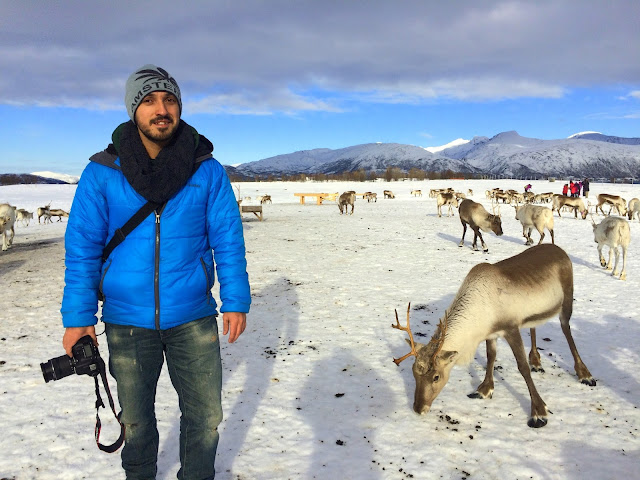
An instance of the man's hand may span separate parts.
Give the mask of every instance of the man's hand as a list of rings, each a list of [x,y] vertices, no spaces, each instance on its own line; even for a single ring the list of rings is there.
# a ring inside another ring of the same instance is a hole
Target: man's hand
[[[246,327],[246,313],[234,312],[223,312],[223,335],[227,335],[229,332],[229,339],[228,337],[229,344],[235,342],[239,336],[243,333]]]
[[[70,327],[66,328],[63,338],[63,346],[68,356],[72,357],[72,347],[76,344],[78,340],[86,335],[90,335],[92,337],[94,345],[98,347],[98,343],[95,332],[95,326],[88,326],[84,327]]]

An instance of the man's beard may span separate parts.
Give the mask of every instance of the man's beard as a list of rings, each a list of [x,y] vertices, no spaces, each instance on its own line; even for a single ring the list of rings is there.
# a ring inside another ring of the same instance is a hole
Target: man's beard
[[[166,142],[173,136],[179,126],[179,122],[175,122],[172,116],[160,116],[151,121],[150,125],[138,125],[139,128],[143,135],[148,139],[155,142]],[[159,128],[152,130],[152,125],[161,120],[172,122],[165,127]]]

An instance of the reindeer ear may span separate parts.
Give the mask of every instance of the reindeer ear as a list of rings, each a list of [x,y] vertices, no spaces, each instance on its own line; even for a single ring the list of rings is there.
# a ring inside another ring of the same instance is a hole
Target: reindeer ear
[[[426,344],[419,343],[414,341],[416,352],[419,352],[425,345]],[[410,346],[411,344],[410,340],[405,338],[405,340]]]
[[[446,366],[450,364],[456,360],[458,356],[458,352],[456,351],[441,351],[438,355],[437,357],[439,362]]]

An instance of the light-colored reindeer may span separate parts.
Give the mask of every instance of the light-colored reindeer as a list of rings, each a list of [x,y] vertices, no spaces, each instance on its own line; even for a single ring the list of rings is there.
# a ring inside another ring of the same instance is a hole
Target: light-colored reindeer
[[[620,196],[607,194],[598,194],[597,197],[598,202],[596,206],[596,214],[599,209],[604,216],[605,214],[602,207],[605,203],[611,206],[608,214],[605,215],[609,215],[614,207],[618,212],[619,215],[625,216],[627,212],[626,200]]]
[[[51,222],[49,213],[51,202],[48,203],[50,204],[48,204],[43,207],[38,207],[36,211],[38,218],[38,223],[40,223],[40,219],[43,215],[45,217],[44,222],[45,223],[46,223],[48,219],[50,223]]]
[[[0,204],[0,234],[2,237],[2,251],[5,251],[12,245],[15,234],[16,211],[16,207],[8,204]]]
[[[634,197],[629,202],[627,211],[628,219],[632,221],[634,217],[637,216],[639,222],[640,220],[640,201],[639,199]]]
[[[446,205],[448,207],[447,216],[454,216],[453,209],[454,207],[458,208],[458,197],[453,193],[445,192],[441,192],[437,194],[437,209],[438,217],[442,217],[441,208]]]
[[[469,199],[464,199],[459,206],[459,214],[463,229],[462,239],[459,244],[461,248],[464,244],[464,240],[467,229],[467,224],[474,231],[473,250],[478,250],[477,243],[479,237],[484,253],[488,252],[488,248],[483,239],[480,231],[488,232],[493,231],[498,237],[503,234],[501,223],[501,218],[499,214],[489,214],[482,205]]]
[[[586,385],[595,386],[596,382],[580,357],[574,342],[569,324],[573,305],[573,271],[571,261],[562,249],[552,244],[545,244],[532,247],[517,255],[494,264],[482,263],[472,267],[428,344],[415,343],[410,329],[408,308],[406,328],[401,326],[396,316],[396,324],[392,327],[408,332],[411,351],[406,355],[393,361],[398,364],[410,356],[415,356],[413,374],[416,382],[413,409],[420,414],[428,413],[435,399],[447,383],[453,366],[470,364],[481,341],[486,341],[487,363],[485,379],[469,397],[474,398],[491,398],[494,388],[493,370],[496,357],[497,338],[504,337],[514,353],[518,368],[526,383],[531,397],[531,409],[528,425],[535,428],[544,427],[547,422],[548,409],[534,386],[529,364],[536,371],[541,370],[540,356],[535,343],[535,328],[559,312],[561,326],[574,359],[574,367],[579,380]],[[520,328],[530,328],[532,341],[528,363]]]
[[[519,220],[523,228],[523,236],[526,240],[526,245],[532,245],[533,241],[531,237],[531,233],[534,227],[540,233],[540,239],[538,245],[541,244],[545,236],[544,229],[548,230],[551,236],[551,243],[555,243],[554,236],[554,224],[553,213],[550,208],[531,204],[526,204],[521,206],[515,204],[516,215],[515,219]]]
[[[597,249],[598,251],[600,264],[608,270],[612,270],[612,253],[615,253],[615,264],[613,267],[612,276],[618,276],[619,248],[622,248],[622,268],[619,279],[626,280],[626,262],[627,250],[630,243],[630,226],[626,219],[618,217],[606,217],[601,223],[596,225],[592,218],[594,236],[594,240],[598,245]],[[605,245],[609,247],[609,258],[607,263],[601,251]]]

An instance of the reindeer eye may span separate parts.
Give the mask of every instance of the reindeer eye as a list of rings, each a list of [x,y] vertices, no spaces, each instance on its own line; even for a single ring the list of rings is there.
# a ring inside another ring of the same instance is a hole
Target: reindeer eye
[[[433,381],[434,383],[438,382],[440,378],[440,376],[436,374],[435,376],[434,374]]]

